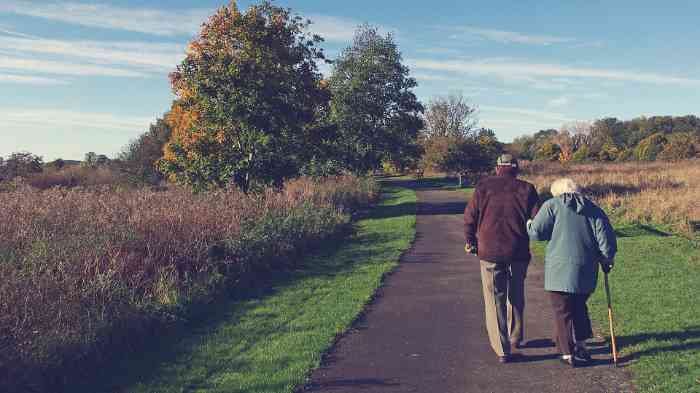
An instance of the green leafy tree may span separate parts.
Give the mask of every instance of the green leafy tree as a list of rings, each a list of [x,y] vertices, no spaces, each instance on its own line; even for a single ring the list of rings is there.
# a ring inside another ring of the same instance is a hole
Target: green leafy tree
[[[118,158],[118,168],[136,183],[153,184],[157,184],[164,179],[164,176],[157,166],[158,161],[163,157],[163,149],[170,139],[172,134],[171,128],[167,121],[169,112],[163,118],[157,119],[155,123],[150,126],[149,130],[131,142],[123,149]]]
[[[323,39],[307,32],[309,24],[289,11],[264,1],[242,13],[233,1],[229,6],[220,8],[203,26],[199,35],[189,46],[186,57],[171,76],[172,85],[179,102],[173,109],[173,117],[177,120],[160,166],[170,179],[202,189],[223,186],[232,182],[246,190],[254,183],[280,183],[288,178],[297,176],[303,163],[309,159],[308,140],[329,97],[323,86],[316,62],[324,59],[322,50],[316,47]]]
[[[664,149],[664,145],[667,143],[667,139],[665,135],[658,133],[651,135],[639,142],[635,150],[635,155],[637,160],[644,161],[654,161],[657,157],[660,152]]]
[[[503,152],[503,145],[497,139],[492,130],[486,129],[482,129],[473,135],[462,138],[453,138],[447,149],[446,153],[439,163],[440,169],[449,173],[453,173],[457,174],[460,188],[464,183],[464,176],[469,176],[476,178],[492,169],[497,157]]]
[[[558,161],[561,150],[558,145],[548,141],[542,144],[535,154],[533,159],[540,161]]]
[[[86,153],[82,162],[81,161],[81,166],[91,168],[93,168],[97,166],[98,156],[95,152],[90,152]]]
[[[43,170],[43,158],[28,152],[15,152],[2,161],[0,161],[0,180],[10,180],[19,177],[26,177],[36,173],[41,173]]]
[[[330,80],[330,88],[332,93],[331,110],[331,120],[337,127],[336,150],[342,162],[355,173],[363,173],[380,167],[383,160],[395,161],[406,152],[406,147],[416,144],[418,132],[424,126],[420,115],[424,108],[418,101],[412,89],[417,86],[415,79],[409,77],[409,70],[402,62],[402,57],[391,34],[383,36],[373,26],[365,25],[359,28],[354,37],[353,44],[342,52],[335,62]]]
[[[577,150],[572,154],[571,161],[577,163],[585,162],[585,161],[589,160],[590,156],[590,152],[588,147],[587,145],[583,145]]]

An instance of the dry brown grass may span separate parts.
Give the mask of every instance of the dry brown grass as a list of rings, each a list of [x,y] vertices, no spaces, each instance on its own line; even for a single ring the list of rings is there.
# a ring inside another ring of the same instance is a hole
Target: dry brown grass
[[[247,195],[234,190],[197,194],[178,188],[160,191],[142,189],[120,191],[108,188],[39,190],[25,186],[9,192],[0,192],[0,336],[0,386],[14,386],[21,391],[24,382],[35,380],[46,383],[48,375],[61,379],[65,367],[77,367],[87,359],[97,360],[110,348],[131,346],[150,329],[183,315],[191,304],[208,301],[222,289],[234,285],[249,272],[282,268],[293,260],[293,255],[334,233],[349,221],[346,208],[356,208],[367,204],[377,193],[376,183],[351,177],[342,177],[319,183],[306,179],[289,182],[282,191],[269,189],[258,195]],[[33,389],[43,391],[40,384]]]
[[[571,177],[582,187],[584,193],[589,196],[602,207],[618,222],[637,222],[647,224],[661,224],[673,226],[676,230],[688,233],[692,232],[700,219],[700,159],[674,163],[662,162],[645,163],[635,162],[616,164],[592,164],[563,166],[558,163],[527,163],[523,165],[523,177],[534,184],[540,193],[548,194],[550,186],[555,179],[562,177]]]

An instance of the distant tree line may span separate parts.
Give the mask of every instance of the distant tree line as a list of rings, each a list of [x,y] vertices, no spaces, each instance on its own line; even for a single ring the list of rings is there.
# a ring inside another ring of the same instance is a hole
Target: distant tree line
[[[585,122],[574,122],[563,125],[560,130],[551,129],[541,130],[530,136],[522,136],[515,139],[507,148],[524,159],[569,162],[604,161],[628,161],[633,160],[644,161],[665,160],[672,161],[692,158],[697,155],[700,138],[700,118],[692,115],[678,117],[665,116],[641,117],[625,121],[614,118],[602,118],[591,123]]]

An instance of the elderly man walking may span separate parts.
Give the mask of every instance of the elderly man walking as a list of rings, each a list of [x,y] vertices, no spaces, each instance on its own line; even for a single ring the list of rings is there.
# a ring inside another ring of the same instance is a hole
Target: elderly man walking
[[[490,343],[500,362],[507,363],[516,355],[515,348],[520,347],[524,336],[524,282],[531,257],[526,222],[538,213],[539,199],[533,184],[517,179],[518,169],[517,160],[508,153],[497,158],[496,175],[480,181],[464,213],[464,225],[466,241],[465,251],[477,254],[480,260],[486,323]]]

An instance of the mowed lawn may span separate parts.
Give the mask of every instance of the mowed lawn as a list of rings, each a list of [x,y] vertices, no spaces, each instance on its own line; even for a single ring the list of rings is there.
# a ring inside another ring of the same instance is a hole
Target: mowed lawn
[[[372,297],[385,275],[397,265],[400,256],[410,245],[415,235],[415,192],[409,189],[384,187],[384,201],[355,224],[355,230],[349,237],[327,244],[315,254],[304,259],[296,271],[272,276],[246,299],[224,302],[203,313],[208,318],[191,324],[184,332],[153,345],[137,359],[128,359],[109,368],[97,383],[91,382],[82,387],[77,387],[71,392],[127,392],[131,393],[218,392],[290,392],[304,384],[310,371],[320,365],[322,354],[331,347],[337,336],[345,332]]]
[[[683,237],[670,235],[656,228],[636,225],[617,226],[619,249],[615,267],[610,276],[617,344],[621,351],[621,365],[632,373],[634,383],[640,392],[684,393],[700,392],[700,306],[698,299],[700,292],[700,249],[697,242]],[[598,289],[589,302],[591,313],[599,332],[609,338],[606,295],[601,271]],[[538,243],[533,247],[540,260],[544,253],[544,243]]]

